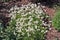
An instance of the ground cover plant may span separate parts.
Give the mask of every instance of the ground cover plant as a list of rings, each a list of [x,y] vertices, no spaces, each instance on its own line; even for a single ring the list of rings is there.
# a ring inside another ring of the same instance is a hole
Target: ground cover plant
[[[2,24],[0,22],[0,40],[45,40],[45,35],[48,30],[46,29],[49,28],[51,24],[50,25],[47,21],[46,23],[47,20],[44,18],[49,18],[49,16],[45,14],[39,5],[38,6],[35,4],[30,3],[26,5],[22,5],[22,7],[17,7],[16,5],[9,10],[10,14],[9,17],[10,15],[11,19],[9,23],[9,26],[6,26],[7,28],[2,27]],[[43,26],[42,27],[42,25],[43,25]]]
[[[56,6],[58,7],[56,11],[55,16],[53,18],[53,25],[59,32],[60,30],[60,18],[59,20],[60,16],[60,7]],[[58,8],[59,8],[59,9],[58,10]]]

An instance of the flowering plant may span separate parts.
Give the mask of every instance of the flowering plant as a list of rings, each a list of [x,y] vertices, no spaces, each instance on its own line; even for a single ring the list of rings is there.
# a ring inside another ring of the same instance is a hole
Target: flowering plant
[[[11,16],[11,21],[9,22],[9,26],[7,27],[7,29],[4,30],[4,32],[2,33],[2,35],[1,35],[2,37],[1,38],[5,39],[5,40],[44,40],[45,39],[45,34],[47,32],[46,28],[44,28],[44,26],[41,25],[45,25],[45,26],[48,26],[49,25],[43,22],[43,20],[42,20],[44,17],[50,17],[45,14],[39,5],[38,6],[36,4],[31,4],[31,3],[28,4],[27,5],[22,5],[22,7],[17,7],[17,6],[11,8],[9,12],[11,12],[10,15]],[[4,33],[6,33],[4,34]],[[3,36],[4,35],[4,36]]]

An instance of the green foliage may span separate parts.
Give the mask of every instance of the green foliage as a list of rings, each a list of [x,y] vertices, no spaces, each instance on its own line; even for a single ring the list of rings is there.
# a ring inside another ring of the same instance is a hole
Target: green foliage
[[[6,26],[8,27],[6,29],[1,26],[0,27],[0,40],[44,40],[45,38],[45,33],[43,33],[47,30],[41,26],[39,26],[36,30],[34,25],[30,26],[33,27],[34,31],[27,32],[25,29],[29,28],[27,26],[22,28],[21,30],[23,31],[19,32],[18,32],[16,28],[16,19],[14,19],[14,21],[13,19],[11,23],[10,21],[10,26]],[[19,18],[19,17],[18,16],[18,18]],[[39,22],[39,24],[40,24],[40,23]]]
[[[53,19],[53,25],[59,32],[60,30],[60,10],[59,8],[56,12],[56,13]]]

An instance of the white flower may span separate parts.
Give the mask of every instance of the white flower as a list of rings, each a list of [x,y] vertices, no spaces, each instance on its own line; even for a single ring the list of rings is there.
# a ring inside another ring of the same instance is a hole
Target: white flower
[[[26,32],[30,32],[28,31],[30,30],[26,29],[25,28]]]
[[[37,24],[38,22],[39,21],[35,21],[33,22]]]
[[[14,30],[14,35],[16,35],[15,31]]]
[[[37,18],[40,18],[40,15],[38,15]]]
[[[24,24],[24,22],[22,22],[21,25],[22,27]]]
[[[23,35],[26,33],[22,32],[22,36]]]
[[[29,14],[32,14],[30,11]]]
[[[37,27],[39,26],[35,25],[35,29],[37,29]]]
[[[47,30],[43,33],[47,33],[49,31]]]
[[[38,6],[37,9],[40,9],[40,6]]]
[[[53,21],[48,21],[51,23]]]
[[[18,11],[12,11],[14,12],[10,12],[13,14],[14,14]]]
[[[0,31],[0,33],[3,33],[3,31]]]
[[[21,13],[23,10],[24,9],[20,9],[19,12]]]
[[[38,11],[35,11],[36,14],[38,14]]]
[[[31,22],[28,22],[28,25],[31,25]]]
[[[24,13],[23,11],[21,14],[22,16],[26,14]]]
[[[17,32],[22,32],[21,28],[20,30],[19,28]]]
[[[42,11],[41,9],[40,11],[37,12],[41,15]]]
[[[50,16],[45,16],[48,17]]]
[[[31,4],[31,8],[34,8],[34,4]]]
[[[29,32],[30,31],[34,31],[34,29],[30,27],[28,27]]]
[[[22,16],[27,16],[28,14],[27,13],[24,15]],[[23,14],[24,14],[24,13],[23,12]]]
[[[17,11],[17,13],[20,13],[20,11]]]
[[[41,30],[41,32],[44,32],[44,30]]]
[[[24,20],[24,18],[20,18],[20,21]]]
[[[29,21],[31,22],[33,19],[32,17]]]
[[[40,31],[40,29],[37,29],[37,31]]]
[[[16,25],[17,27],[21,25],[20,22],[17,22]]]
[[[49,30],[52,30],[52,28],[49,28]]]
[[[10,13],[12,14],[9,14],[9,18],[10,17],[14,14]]]
[[[14,10],[19,10],[18,6],[17,8],[16,6]]]
[[[44,17],[41,17],[42,20]]]
[[[25,8],[25,10],[28,10],[28,8]]]
[[[44,23],[44,21],[41,22]]]
[[[40,3],[37,4],[40,5]]]
[[[42,6],[42,8],[45,8],[45,6]]]
[[[48,24],[43,23],[44,26],[48,26]]]
[[[23,7],[25,5],[22,4],[21,6]]]
[[[35,10],[31,10],[32,14],[34,11]]]
[[[13,6],[10,10],[11,11],[15,10],[14,9]]]
[[[48,23],[48,27],[51,27],[50,23],[49,25]]]
[[[31,19],[33,17],[29,16],[28,19]]]
[[[28,37],[31,36],[29,33],[27,33]]]
[[[16,17],[14,14],[11,18],[11,19],[15,19]]]
[[[36,7],[37,7],[36,3],[35,6]]]

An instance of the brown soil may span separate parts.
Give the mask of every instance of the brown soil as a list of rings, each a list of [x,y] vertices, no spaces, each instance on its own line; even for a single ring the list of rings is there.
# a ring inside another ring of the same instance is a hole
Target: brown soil
[[[52,19],[53,15],[54,17],[55,9],[47,7],[44,7],[43,9],[46,14],[48,14]]]
[[[46,36],[46,40],[60,40],[60,34],[57,30],[56,31],[54,27],[51,27],[51,30],[48,31]]]
[[[55,29],[52,25],[51,28],[52,29],[48,31],[46,35],[46,40],[60,40],[60,32],[59,32],[56,30]],[[46,7],[43,9],[46,13],[47,14],[52,18],[53,18],[55,11],[55,9]]]

